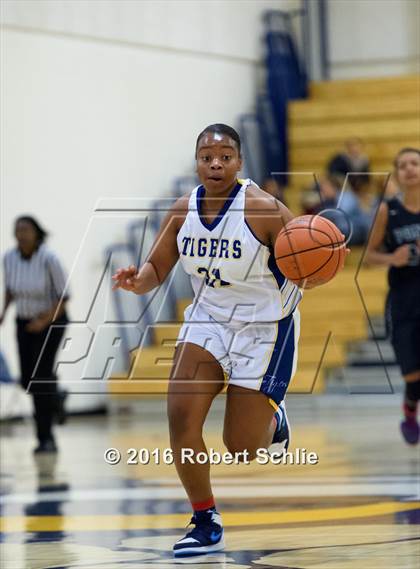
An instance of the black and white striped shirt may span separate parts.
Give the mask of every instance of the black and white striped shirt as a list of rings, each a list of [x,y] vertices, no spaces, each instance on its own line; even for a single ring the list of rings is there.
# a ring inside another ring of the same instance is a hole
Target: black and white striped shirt
[[[61,298],[66,288],[66,275],[57,255],[44,244],[41,244],[30,258],[24,258],[18,248],[10,249],[4,256],[4,264],[6,289],[11,293],[16,303],[17,317],[24,319],[31,319],[48,310]],[[63,298],[68,298],[67,290]]]

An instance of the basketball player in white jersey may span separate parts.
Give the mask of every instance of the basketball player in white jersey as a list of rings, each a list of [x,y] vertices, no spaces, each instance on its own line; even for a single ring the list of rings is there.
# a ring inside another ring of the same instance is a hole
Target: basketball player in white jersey
[[[179,476],[192,504],[194,528],[175,544],[174,553],[177,558],[222,550],[224,546],[222,520],[216,509],[211,486],[209,464],[192,463],[182,459],[182,448],[193,449],[194,455],[207,450],[202,435],[203,425],[213,400],[228,381],[223,439],[227,448],[232,454],[247,451],[249,460],[255,458],[257,449],[275,444],[287,449],[289,438],[289,427],[283,401],[287,388],[296,368],[299,331],[299,312],[297,307],[302,295],[301,290],[281,274],[274,259],[273,250],[278,232],[294,217],[284,205],[260,189],[250,180],[238,180],[237,176],[242,164],[240,139],[236,131],[227,125],[215,124],[208,127],[198,135],[196,149],[197,171],[201,184],[188,196],[181,197],[167,214],[148,259],[139,270],[134,266],[118,270],[114,276],[115,287],[142,295],[161,285],[179,259],[191,279],[195,295],[192,304],[185,310],[185,321],[179,335],[168,390],[168,412],[171,444]]]

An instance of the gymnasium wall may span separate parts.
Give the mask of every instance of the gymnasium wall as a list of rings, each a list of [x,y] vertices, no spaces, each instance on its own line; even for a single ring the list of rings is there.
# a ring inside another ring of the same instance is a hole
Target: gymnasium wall
[[[209,122],[235,123],[239,114],[252,110],[260,72],[262,24],[259,17],[264,10],[280,6],[277,0],[249,1],[143,1],[139,2],[69,1],[2,1],[1,67],[2,133],[1,157],[3,193],[1,235],[3,251],[14,244],[11,233],[14,216],[27,212],[37,216],[51,233],[50,244],[59,254],[68,270],[72,269],[70,313],[73,319],[82,319],[103,270],[103,250],[109,243],[124,239],[125,220],[111,218],[101,228],[97,238],[85,240],[81,257],[77,255],[97,200],[106,197],[154,197],[167,194],[173,177],[192,172],[194,144],[197,134]],[[18,373],[14,336],[13,315],[11,310],[2,331],[2,344],[14,374]],[[88,406],[92,398],[86,397],[72,401],[73,405]],[[280,2],[284,9],[298,6],[298,0]],[[63,368],[60,376],[71,379],[70,370]]]
[[[420,20],[420,3],[415,0],[328,0],[328,36],[330,59],[330,79],[350,79],[354,77],[376,77],[415,73],[420,72],[420,34],[418,24]]]

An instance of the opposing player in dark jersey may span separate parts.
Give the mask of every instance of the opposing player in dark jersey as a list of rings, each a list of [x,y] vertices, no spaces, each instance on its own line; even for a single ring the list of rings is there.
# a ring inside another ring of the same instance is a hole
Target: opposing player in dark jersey
[[[406,443],[415,444],[419,441],[420,430],[417,418],[417,409],[420,396],[420,150],[413,148],[403,148],[398,154],[395,160],[396,178],[402,193],[401,198],[395,197],[381,203],[368,246],[367,262],[388,266],[389,293],[387,304],[387,322],[395,355],[405,381],[404,418],[401,424],[401,430]]]
[[[293,216],[285,206],[249,180],[239,180],[237,176],[241,168],[241,144],[237,132],[227,125],[217,124],[208,127],[199,135],[196,146],[197,172],[202,183],[188,195],[180,198],[168,213],[147,261],[139,270],[134,266],[116,271],[114,288],[121,288],[141,295],[161,285],[179,259],[191,279],[194,291],[194,302],[185,310],[185,322],[179,335],[168,391],[168,412],[171,444],[178,473],[192,506],[194,528],[174,545],[175,557],[220,551],[224,547],[221,517],[216,510],[210,480],[210,464],[194,461],[198,453],[207,453],[203,435],[203,425],[213,400],[223,389],[228,378],[224,432],[224,442],[231,452],[254,459],[258,448],[267,448],[273,444],[288,448],[289,428],[283,401],[287,388],[296,368],[299,331],[299,315],[298,304],[302,295],[300,289],[281,274],[274,259],[273,249],[278,233]],[[193,449],[193,463],[182,459],[182,449]]]

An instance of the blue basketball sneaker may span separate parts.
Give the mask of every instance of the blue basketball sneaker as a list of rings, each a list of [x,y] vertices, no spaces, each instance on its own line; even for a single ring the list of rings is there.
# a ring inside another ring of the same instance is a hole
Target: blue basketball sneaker
[[[289,446],[291,435],[291,430],[287,415],[284,401],[282,401],[277,410],[274,416],[277,422],[277,427],[274,433],[272,443],[269,448],[269,451],[281,454],[282,451],[286,453]]]
[[[190,523],[196,526],[181,539],[175,543],[173,549],[175,557],[185,557],[192,556],[220,551],[224,549],[224,531],[222,525],[221,517],[215,510],[203,516],[193,515]]]

